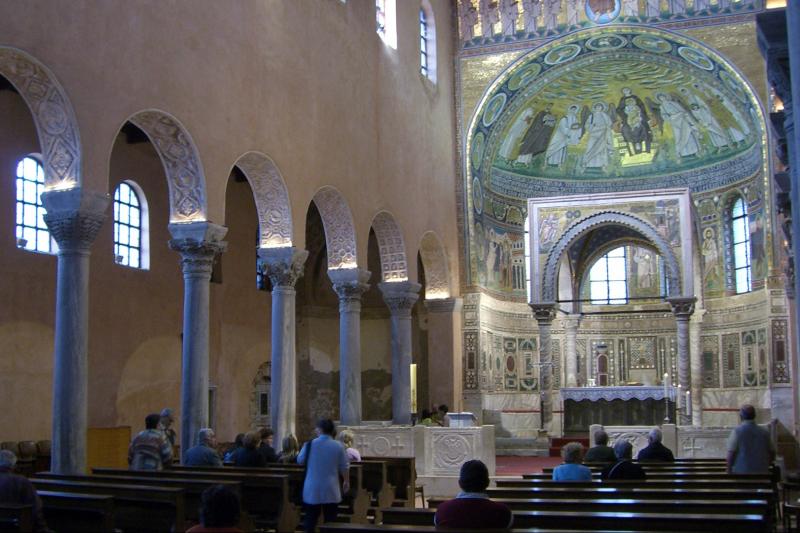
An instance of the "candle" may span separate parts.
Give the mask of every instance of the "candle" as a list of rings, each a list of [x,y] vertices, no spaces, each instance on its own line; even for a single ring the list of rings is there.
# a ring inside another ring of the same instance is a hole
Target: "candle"
[[[668,379],[669,375],[668,373],[664,373],[662,382],[663,382],[664,393],[665,397],[666,398],[668,394]]]
[[[688,389],[686,392],[686,411],[688,416],[691,416],[692,412],[691,407],[691,397],[690,392]]]

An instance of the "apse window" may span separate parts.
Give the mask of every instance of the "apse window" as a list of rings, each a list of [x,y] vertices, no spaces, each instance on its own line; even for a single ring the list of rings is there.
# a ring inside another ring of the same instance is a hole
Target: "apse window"
[[[627,279],[627,260],[625,247],[619,247],[609,252],[594,263],[589,272],[590,290],[590,298],[591,304],[602,305],[615,305],[626,304],[628,300]]]
[[[33,157],[27,156],[18,162],[16,173],[16,237],[17,247],[25,250],[43,253],[54,254],[58,252],[57,244],[50,234],[49,230],[43,218],[46,212],[41,200],[41,196],[45,186],[44,171],[40,162]]]
[[[143,193],[136,184],[130,181],[122,181],[116,189],[114,195],[114,248],[115,262],[121,265],[141,269],[149,268],[147,240],[147,210]]]
[[[750,235],[747,209],[743,198],[739,197],[733,204],[731,212],[731,223],[733,254],[733,263],[734,281],[736,293],[744,293],[752,290],[751,269]]]
[[[420,73],[426,77],[432,82],[436,83],[436,47],[435,28],[433,12],[429,2],[426,0],[422,2],[419,12],[420,52]]]
[[[376,31],[383,41],[393,49],[397,49],[397,38],[395,14],[396,10],[395,0],[376,0],[375,4],[376,8]]]

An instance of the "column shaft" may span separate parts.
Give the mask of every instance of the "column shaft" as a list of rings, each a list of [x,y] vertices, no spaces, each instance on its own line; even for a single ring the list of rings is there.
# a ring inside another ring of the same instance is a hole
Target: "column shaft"
[[[463,355],[461,321],[461,312],[463,301],[459,298],[444,298],[442,299],[425,299],[424,304],[428,312],[428,343],[429,395],[430,401],[435,404],[445,404],[454,412],[461,411],[463,403]]]
[[[577,379],[577,334],[579,326],[579,316],[571,316],[564,319],[565,331],[565,355],[564,353],[566,376],[566,387],[574,387],[578,386]]]
[[[691,423],[695,426],[702,426],[702,401],[703,387],[702,364],[702,347],[701,343],[702,323],[703,310],[700,310],[694,314],[690,320],[689,328],[690,340],[691,394]]]
[[[80,188],[61,191],[48,191],[42,194],[42,200],[47,212],[44,219],[53,237],[59,245],[57,277],[54,350],[51,471],[63,474],[84,474],[86,470],[86,442],[88,409],[88,309],[89,265],[90,248],[104,220],[109,198],[106,194],[82,193]]]
[[[668,299],[672,307],[673,313],[676,319],[676,326],[678,366],[678,380],[682,393],[691,389],[690,335],[689,328],[689,321],[691,316],[694,312],[695,297],[677,297]],[[686,400],[684,396],[683,398],[676,398],[676,403],[678,407],[683,407],[682,416],[683,420],[679,422],[687,423],[691,422],[685,417],[686,411]]]
[[[552,323],[555,317],[555,303],[539,303],[530,305],[538,324],[539,334],[539,341],[540,389],[541,411],[541,423],[542,429],[549,430],[552,422],[552,372],[553,374],[551,339]]]

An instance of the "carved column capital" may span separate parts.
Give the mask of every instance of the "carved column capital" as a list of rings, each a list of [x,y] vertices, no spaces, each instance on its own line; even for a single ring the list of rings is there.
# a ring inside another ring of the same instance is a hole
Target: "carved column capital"
[[[556,314],[556,307],[555,303],[545,302],[529,303],[529,305],[533,312],[534,317],[540,325],[543,324],[551,324],[555,318]]]
[[[74,189],[45,191],[41,196],[43,204],[47,212],[43,217],[51,234],[58,244],[60,253],[67,253],[71,252],[88,253],[106,217],[106,212],[110,199],[107,194],[84,191],[79,187]]]
[[[329,270],[328,275],[333,285],[333,289],[339,298],[340,302],[340,311],[356,311],[360,310],[360,303],[362,294],[369,288],[368,280],[369,280],[371,273],[367,270],[356,268],[351,269],[343,269]]]
[[[419,292],[421,288],[420,284],[408,281],[401,282],[382,282],[378,285],[383,295],[383,298],[392,315],[407,317],[411,316],[411,311],[419,296]]]
[[[267,248],[258,248],[258,258],[259,268],[264,275],[268,276],[271,282],[273,289],[293,289],[298,279],[303,275],[305,262],[309,254],[307,250],[298,250],[294,247]]]
[[[695,297],[676,297],[672,298],[668,298],[667,301],[671,305],[673,313],[678,320],[689,320],[690,316],[694,313],[695,304],[698,299]]]
[[[571,314],[562,318],[565,330],[572,333],[577,332],[583,315],[577,314]]]
[[[226,250],[227,243],[221,240],[227,232],[227,228],[205,221],[181,224],[170,224],[169,229],[173,236],[169,243],[169,248],[180,253],[182,269],[185,278],[210,278],[214,262],[217,256]]]

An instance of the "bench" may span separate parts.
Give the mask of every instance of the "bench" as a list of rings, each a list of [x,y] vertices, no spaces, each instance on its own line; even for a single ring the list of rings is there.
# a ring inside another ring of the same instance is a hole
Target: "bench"
[[[620,531],[724,531],[728,533],[763,533],[766,524],[762,516],[755,514],[739,514],[683,513],[679,514],[642,512],[528,511],[514,511],[514,526],[521,528],[540,527],[544,528],[573,530],[578,529],[610,529]],[[390,508],[381,510],[384,525],[433,525],[434,510],[426,509]]]
[[[58,479],[44,479],[36,477],[30,480],[38,491],[51,491],[106,495],[114,497],[114,526],[125,531],[158,532],[169,531],[182,532],[186,530],[186,509],[183,489],[162,487],[156,485],[113,483],[115,484],[84,481],[73,481]]]
[[[111,495],[88,494],[44,490],[37,492],[42,502],[44,518],[49,527],[56,529],[60,533],[106,533],[114,530],[114,499]]]
[[[4,531],[23,532],[32,531],[33,527],[33,513],[31,505],[4,503],[0,505],[0,531]]]
[[[359,533],[384,533],[388,532],[407,533],[435,533],[443,531],[431,525],[349,525],[332,523],[319,526],[322,533],[340,533],[344,532]],[[537,528],[514,528],[509,530],[502,530],[511,533],[564,533],[564,530],[560,530]],[[570,529],[570,533],[617,533],[619,531],[601,530],[595,528],[582,530]],[[497,533],[496,529],[487,530],[485,529],[470,529],[469,533]]]
[[[415,458],[411,457],[362,457],[362,461],[382,461],[386,463],[387,467],[387,482],[395,487],[395,497],[394,506],[415,507],[415,501],[416,475]]]

